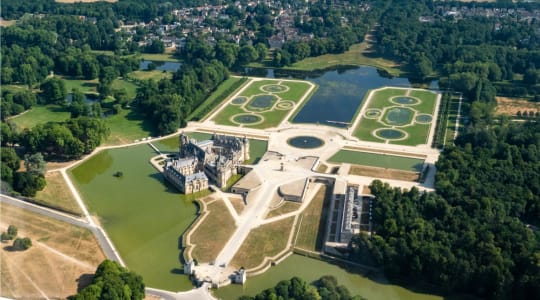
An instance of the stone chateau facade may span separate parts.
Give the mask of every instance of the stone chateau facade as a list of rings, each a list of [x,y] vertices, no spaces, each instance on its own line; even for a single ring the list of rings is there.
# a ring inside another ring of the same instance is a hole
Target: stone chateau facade
[[[179,157],[167,160],[163,172],[163,176],[184,194],[189,194],[204,190],[208,188],[209,184],[213,184],[220,188],[225,187],[229,178],[233,175],[237,174],[237,167],[245,161],[249,159],[249,141],[246,137],[242,138],[231,136],[213,134],[210,140],[197,141],[194,139],[190,139],[183,133],[179,136],[180,142]]]

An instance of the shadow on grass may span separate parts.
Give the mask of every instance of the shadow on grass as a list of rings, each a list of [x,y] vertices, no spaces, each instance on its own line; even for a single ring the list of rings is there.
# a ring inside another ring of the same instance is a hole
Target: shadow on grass
[[[78,279],[76,279],[77,285],[77,292],[79,292],[85,288],[92,283],[92,280],[94,276],[94,274],[84,273],[80,275]]]
[[[156,135],[157,133],[157,128],[152,124],[150,120],[144,118],[144,117],[138,110],[137,112],[137,108],[132,108],[126,116],[126,120],[134,122],[135,121],[140,121],[140,127],[145,131],[150,132],[152,136]]]
[[[96,88],[98,85],[97,83],[93,82],[85,82],[81,85],[84,87],[92,88]]]

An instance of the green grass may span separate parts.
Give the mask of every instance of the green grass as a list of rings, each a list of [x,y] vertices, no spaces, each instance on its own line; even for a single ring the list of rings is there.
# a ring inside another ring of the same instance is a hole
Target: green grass
[[[69,172],[72,179],[91,213],[97,216],[128,267],[142,276],[148,286],[175,291],[192,289],[192,285],[188,277],[182,274],[181,251],[179,247],[180,237],[196,217],[196,207],[191,201],[204,195],[181,195],[170,185],[164,182],[161,174],[151,166],[148,160],[156,154],[148,145],[139,145],[133,147],[109,150],[98,153]],[[125,175],[119,179],[112,175],[119,170]]]
[[[131,72],[130,72],[128,76],[135,79],[140,80],[147,80],[151,79],[157,81],[161,80],[161,79],[165,78],[169,79],[172,78],[172,72],[167,72],[156,70],[149,71],[145,70],[139,70]]]
[[[357,116],[362,118],[354,132],[355,136],[364,141],[377,142],[386,142],[386,139],[379,138],[373,135],[373,131],[380,128],[392,128],[392,124],[387,120],[393,107],[402,105],[394,103],[390,99],[397,96],[404,96],[408,93],[406,89],[390,88],[385,88],[374,91],[370,100],[365,102],[366,110],[374,108],[382,110],[386,109],[381,119],[384,123],[379,122],[378,119],[371,119],[361,116]],[[408,137],[402,140],[389,140],[390,143],[394,144],[414,146],[427,143],[431,126],[435,126],[435,124],[423,124],[415,123],[413,115],[410,115],[408,123],[405,119],[400,121],[394,126],[408,133]],[[434,117],[437,97],[438,95],[430,91],[411,89],[408,96],[422,100],[417,104],[404,106],[416,111],[419,114],[428,114]]]
[[[146,137],[151,136],[154,131],[154,126],[149,121],[144,119],[136,110],[121,110],[120,113],[106,118],[106,122],[110,129],[110,134],[104,144],[105,145],[116,145],[130,143],[136,140]]]
[[[329,159],[328,162],[339,163],[346,163],[393,169],[417,172],[421,171],[424,160],[421,159],[373,153],[355,151],[345,150],[340,150]]]
[[[128,57],[136,55],[139,55],[142,59],[156,61],[166,61],[177,62],[181,61],[179,59],[174,57],[172,53],[153,54],[145,53],[140,53],[138,54],[133,54],[125,56],[123,57]],[[114,51],[102,50],[92,50],[91,52],[95,53],[96,54],[110,55],[110,56],[114,55]]]
[[[301,215],[301,221],[299,225],[295,246],[306,250],[315,251],[321,251],[324,243],[324,234],[327,221],[327,212],[330,204],[331,196],[331,191],[326,185],[322,185],[320,189]]]
[[[128,81],[124,79],[116,79],[112,82],[111,87],[113,89],[120,89],[124,88],[126,91],[129,98],[132,99],[136,97],[137,90],[138,86],[133,83]]]
[[[243,127],[262,129],[278,126],[292,109],[297,109],[293,107],[287,110],[275,109],[264,111],[267,108],[260,109],[251,105],[254,98],[249,99],[251,97],[261,94],[268,94],[260,89],[260,87],[271,84],[276,84],[281,80],[262,80],[258,81],[252,81],[243,92],[237,96],[241,96],[246,97],[250,100],[243,106],[229,104],[224,107],[212,120],[218,124],[232,126],[240,126],[240,125],[230,120],[234,115],[248,113],[256,113],[260,115],[264,118],[263,122],[258,124],[242,124]],[[298,103],[302,96],[306,94],[310,87],[309,83],[305,82],[287,81],[281,81],[281,85],[289,86],[289,90],[285,92],[272,94],[282,99]]]
[[[27,128],[31,128],[39,124],[43,124],[49,122],[61,122],[66,120],[70,118],[70,112],[68,112],[66,108],[58,105],[36,105],[26,112],[9,120],[15,124],[17,129],[20,130]]]
[[[64,81],[67,91],[70,92],[75,88],[84,93],[97,93],[98,79],[90,80],[76,79],[64,76],[62,78]]]
[[[400,76],[402,73],[397,63],[374,55],[367,50],[370,46],[368,42],[364,42],[350,46],[348,51],[342,54],[330,54],[314,57],[310,57],[295,63],[286,69],[306,70],[308,71],[326,69],[337,66],[350,65],[359,66],[364,65],[373,66],[380,69],[383,69],[394,76]]]
[[[227,99],[230,94],[234,94],[243,84],[248,79],[245,77],[229,77],[228,79],[221,83],[217,89],[200,105],[189,115],[187,119],[190,120],[206,119],[217,107],[219,107],[220,103]]]

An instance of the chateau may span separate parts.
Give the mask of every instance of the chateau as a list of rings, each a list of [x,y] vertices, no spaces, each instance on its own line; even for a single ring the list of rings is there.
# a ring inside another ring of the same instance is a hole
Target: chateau
[[[242,138],[237,137],[213,134],[210,140],[205,140],[197,142],[195,139],[189,139],[184,133],[179,136],[180,142],[180,146],[178,158],[169,159],[166,163],[163,172],[164,177],[183,193],[188,194],[204,190],[208,188],[209,184],[213,184],[220,188],[225,187],[229,178],[233,175],[237,174],[237,167],[245,161],[249,159],[249,141],[246,137]]]

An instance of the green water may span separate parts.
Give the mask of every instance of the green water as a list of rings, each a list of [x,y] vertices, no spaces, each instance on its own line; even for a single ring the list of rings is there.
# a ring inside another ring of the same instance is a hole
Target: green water
[[[179,194],[170,186],[165,185],[161,176],[150,164],[149,159],[155,154],[147,144],[133,147],[104,151],[96,155],[71,171],[71,176],[91,213],[99,215],[100,220],[128,267],[143,276],[145,282],[148,286],[173,290],[185,290],[193,287],[187,276],[180,275],[182,268],[180,257],[179,243],[181,235],[195,218],[196,207],[192,202],[194,196],[187,197]],[[123,177],[119,178],[112,176],[117,171],[123,172]]]
[[[275,286],[280,280],[289,279],[294,276],[298,276],[309,282],[313,281],[324,275],[332,275],[337,278],[339,283],[347,286],[351,293],[356,295],[360,295],[370,300],[404,299],[405,300],[427,300],[442,299],[442,297],[434,295],[418,293],[395,285],[390,284],[383,278],[379,277],[371,279],[357,273],[352,273],[341,267],[329,263],[295,254],[276,266],[272,267],[266,272],[261,275],[248,279],[245,285],[232,285],[224,287],[214,291],[214,295],[219,298],[227,300],[232,299],[236,299],[243,295],[248,295],[253,296],[265,289]]]

